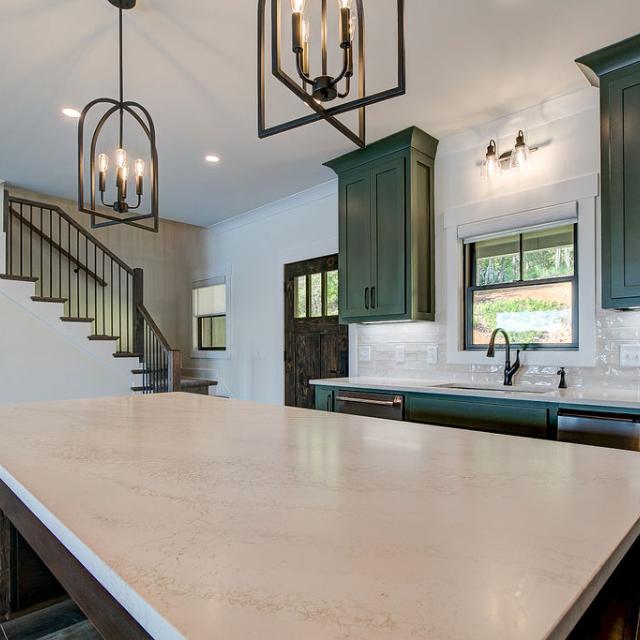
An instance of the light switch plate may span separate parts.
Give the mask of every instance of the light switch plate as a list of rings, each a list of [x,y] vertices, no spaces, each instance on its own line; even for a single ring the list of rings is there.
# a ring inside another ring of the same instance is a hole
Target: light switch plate
[[[620,347],[620,368],[631,368],[640,367],[640,344],[622,344]]]
[[[438,345],[430,345],[427,347],[427,351],[426,360],[427,364],[437,364],[438,360]]]
[[[361,346],[358,350],[358,358],[359,362],[371,362],[371,346]]]
[[[398,364],[403,364],[405,361],[405,350],[404,345],[397,345],[395,349],[395,362]]]

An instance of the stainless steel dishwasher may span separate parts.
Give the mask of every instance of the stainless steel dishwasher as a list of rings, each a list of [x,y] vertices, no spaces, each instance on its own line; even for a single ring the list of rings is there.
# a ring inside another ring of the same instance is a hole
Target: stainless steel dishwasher
[[[582,411],[562,410],[558,412],[558,440],[568,442],[636,451],[640,451],[640,416],[636,415]]]
[[[400,421],[404,420],[404,399],[403,395],[393,394],[360,392],[340,390],[337,394],[335,400],[335,411],[339,413],[352,414],[370,417],[374,417]]]

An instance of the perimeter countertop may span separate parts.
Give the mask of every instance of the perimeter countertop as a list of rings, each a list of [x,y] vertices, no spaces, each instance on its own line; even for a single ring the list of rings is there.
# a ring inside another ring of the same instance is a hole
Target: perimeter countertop
[[[495,389],[470,389],[441,387],[445,384],[474,384],[467,380],[420,379],[416,380],[357,376],[353,377],[310,380],[311,385],[405,393],[421,393],[523,400],[551,403],[632,409],[640,409],[640,391],[599,388],[571,388],[560,390],[553,386],[516,385],[507,392],[499,385],[495,385]],[[493,385],[478,383],[480,387]],[[538,392],[544,389],[544,393]]]
[[[0,407],[0,477],[154,638],[356,640],[535,640],[565,637],[640,532],[640,465],[637,453],[250,403],[189,394],[166,394]]]

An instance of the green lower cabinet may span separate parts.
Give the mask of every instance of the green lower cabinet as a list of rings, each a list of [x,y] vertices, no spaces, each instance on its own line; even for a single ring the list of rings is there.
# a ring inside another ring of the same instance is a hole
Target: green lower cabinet
[[[332,412],[334,411],[334,391],[332,388],[320,387],[316,386],[315,391],[315,406],[316,410]]]
[[[506,434],[542,438],[548,438],[549,419],[547,406],[542,403],[529,403],[525,401],[514,401],[508,402],[491,399],[484,400],[452,398],[424,394],[409,397],[406,413],[406,421]]]
[[[423,393],[417,394],[399,392],[405,399],[405,421],[434,425],[530,437],[556,439],[556,421],[558,405],[554,403],[534,402],[515,400],[487,398],[476,398]],[[380,392],[370,389],[341,389],[334,387],[315,386],[315,409],[326,411],[335,411],[335,398],[343,391],[354,391],[376,393]]]

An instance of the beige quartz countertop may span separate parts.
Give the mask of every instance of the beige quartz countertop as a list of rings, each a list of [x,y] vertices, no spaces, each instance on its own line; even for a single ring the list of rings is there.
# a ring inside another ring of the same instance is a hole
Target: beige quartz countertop
[[[504,386],[499,384],[491,385],[484,383],[476,383],[481,387],[495,387],[484,389],[466,389],[442,387],[443,384],[457,384],[466,385],[475,384],[470,380],[462,379],[454,380],[434,379],[430,380],[424,379],[419,380],[356,376],[352,377],[310,380],[310,385],[333,386],[344,388],[361,388],[383,391],[405,393],[435,393],[446,395],[467,396],[525,400],[552,403],[614,407],[640,410],[640,391],[619,389],[571,387],[565,390],[560,390],[555,386],[514,385],[506,392]]]
[[[637,453],[249,403],[185,393],[0,407],[0,477],[155,638],[355,640],[534,640],[564,637],[640,532],[640,459]]]

